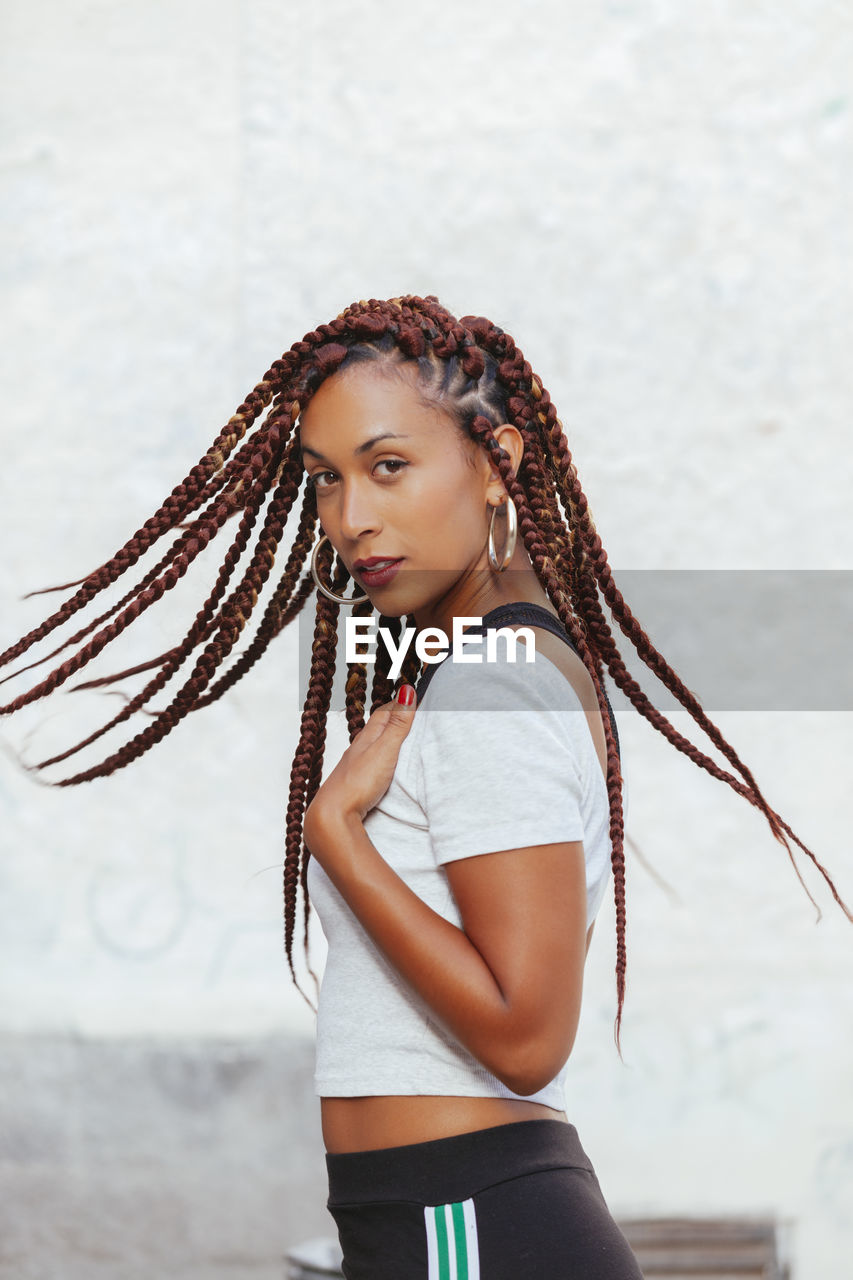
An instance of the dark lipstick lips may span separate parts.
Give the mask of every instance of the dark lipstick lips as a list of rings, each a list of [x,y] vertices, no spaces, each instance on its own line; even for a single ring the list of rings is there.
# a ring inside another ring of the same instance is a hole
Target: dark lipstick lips
[[[378,587],[386,585],[395,575],[403,558],[392,559],[379,557],[373,557],[367,560],[356,562],[353,567],[363,584],[367,587]]]
[[[384,557],[376,556],[354,562],[353,568],[358,571],[364,569],[371,570],[375,565],[395,563],[401,558]]]

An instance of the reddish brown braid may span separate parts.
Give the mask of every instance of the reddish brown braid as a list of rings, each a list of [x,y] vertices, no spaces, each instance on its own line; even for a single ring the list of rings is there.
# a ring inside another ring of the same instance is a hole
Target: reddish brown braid
[[[266,608],[256,635],[248,648],[234,664],[193,707],[197,710],[217,700],[252,668],[266,650],[269,644],[301,611],[316,588],[310,573],[297,585],[298,578],[314,540],[316,520],[316,511],[307,500],[303,507],[296,536],[280,583]]]
[[[367,665],[365,660],[358,660],[349,664],[345,690],[345,703],[346,717],[350,740],[363,728],[365,721],[365,706],[367,691]],[[370,617],[373,609],[368,599],[355,604],[352,608],[352,616],[358,618]]]
[[[616,912],[617,992],[616,1040],[618,1047],[625,992],[626,964],[626,930],[624,828],[621,791],[622,777],[618,752],[598,666],[587,642],[586,634],[572,610],[569,596],[560,581],[554,560],[545,544],[527,502],[525,492],[514,471],[508,454],[498,443],[487,420],[478,416],[472,424],[472,431],[486,449],[500,473],[506,490],[516,507],[520,532],[533,567],[573,641],[593,681],[605,734],[607,762],[606,779],[610,812],[611,859],[614,881],[614,896]]]
[[[336,659],[337,633],[336,624],[340,606],[318,593],[310,673],[300,727],[300,737],[293,760],[286,818],[284,871],[283,875],[285,911],[284,929],[285,949],[292,976],[296,982],[292,953],[297,906],[298,886],[303,888],[309,853],[303,845],[302,824],[305,811],[319,786],[322,767],[326,719],[330,703]],[[332,558],[332,548],[326,543],[318,558],[318,570],[327,582]],[[345,580],[345,571],[339,568],[333,579],[333,590],[339,591]]]
[[[617,940],[617,1044],[625,992],[625,863],[619,758],[604,695],[604,667],[638,711],[682,753],[760,810],[794,861],[788,837],[816,864],[842,909],[851,918],[827,871],[765,800],[747,767],[648,639],[615,584],[556,411],[547,392],[510,336],[482,316],[453,317],[434,297],[355,302],[331,322],[312,331],[275,362],[185,479],[112,559],[79,582],[75,594],[37,628],[0,655],[0,666],[13,661],[71,618],[140,559],[158,539],[174,528],[181,531],[168,551],[124,597],[46,656],[13,673],[16,677],[85,640],[83,646],[0,712],[11,712],[49,694],[86,665],[174,585],[233,514],[243,513],[210,595],[181,642],[157,658],[85,684],[97,685],[156,667],[159,673],[117,716],[78,745],[34,767],[43,769],[62,761],[141,710],[193,654],[197,655],[190,678],[147,728],[98,765],[55,784],[69,785],[114,772],[149,749],[186,716],[220,697],[254,666],[275,636],[299,614],[314,586],[305,570],[317,522],[313,492],[306,491],[288,561],[249,644],[226,671],[221,670],[247,625],[269,578],[285,524],[296,499],[303,474],[293,424],[320,384],[344,367],[362,361],[414,367],[424,402],[447,409],[464,432],[489,454],[517,508],[522,539],[534,569],[593,680],[605,732]],[[336,663],[338,605],[318,595],[310,675],[292,770],[287,810],[284,867],[285,945],[290,971],[299,888],[303,889],[310,854],[302,842],[302,819],[322,779],[326,724]],[[602,609],[602,596],[618,626],[653,673],[673,693],[737,773],[727,772],[678,731],[653,705],[626,668]],[[350,739],[363,727],[368,689],[365,663],[352,664],[346,684],[346,715]],[[525,445],[517,474],[492,429],[504,421],[518,427]],[[371,680],[371,711],[393,693],[384,646],[379,649]],[[326,544],[320,556],[320,574],[340,592],[349,574]],[[399,680],[416,681],[419,664],[410,648]],[[245,552],[251,558],[236,587],[225,594]],[[379,619],[396,634],[414,620]],[[266,503],[266,516],[251,552],[251,535]],[[356,604],[355,614],[369,615],[370,604]]]

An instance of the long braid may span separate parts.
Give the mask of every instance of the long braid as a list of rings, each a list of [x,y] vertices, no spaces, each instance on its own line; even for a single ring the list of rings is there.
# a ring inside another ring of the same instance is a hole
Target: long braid
[[[325,721],[330,703],[336,659],[338,605],[318,593],[312,658],[307,691],[301,719],[300,736],[292,764],[285,828],[285,852],[283,880],[285,910],[284,923],[284,946],[290,970],[295,979],[292,951],[303,856],[302,822],[312,788],[315,793],[319,775],[316,762],[322,767],[322,750],[325,737]],[[332,558],[331,548],[327,545],[321,551],[318,568],[327,580]],[[339,573],[333,581],[342,585],[343,574]]]
[[[508,457],[500,448],[486,419],[476,418],[470,428],[491,455],[499,469],[506,488],[519,510],[522,538],[536,572],[592,678],[605,733],[607,762],[607,785],[610,813],[610,835],[616,921],[616,972],[617,990],[616,1041],[619,1046],[627,967],[624,839],[620,762],[604,692],[601,656],[582,611],[576,611],[572,603],[571,546],[568,534],[561,526],[559,509],[545,481],[545,468],[539,434],[531,426],[534,417],[543,424],[549,399],[511,339],[490,325],[474,319],[480,341],[500,359],[499,374],[508,391],[507,416],[520,430],[525,445],[518,477],[514,477]]]
[[[345,690],[345,710],[350,742],[365,725],[365,708],[367,688],[366,663],[363,659],[349,664]],[[356,604],[352,609],[352,617],[369,617],[372,613],[372,607],[368,599]]]
[[[313,502],[305,499],[296,536],[281,580],[266,608],[256,634],[248,648],[225,674],[221,676],[205,695],[195,703],[194,709],[198,710],[217,700],[244,676],[264,654],[269,644],[301,611],[315,590],[314,582],[309,573],[297,587],[300,573],[309,555],[316,522],[316,508]]]
[[[557,576],[553,560],[543,542],[526,501],[526,497],[513,469],[508,455],[498,443],[487,420],[476,417],[470,429],[490,455],[518,512],[520,532],[534,569],[572,639],[593,681],[606,739],[607,757],[607,786],[610,808],[611,863],[613,872],[616,915],[616,941],[617,1011],[615,1029],[617,1047],[619,1043],[627,964],[626,947],[625,863],[624,854],[624,825],[621,794],[621,769],[603,686],[599,677],[597,664],[591,652],[584,633],[572,611],[569,599]]]
[[[318,699],[315,709],[317,726],[312,748],[313,752],[304,798],[305,810],[310,805],[321,785],[327,735],[327,721],[331,698],[336,658],[337,630],[328,637],[333,646],[328,661],[328,680],[322,690],[322,696]],[[303,945],[307,956],[309,935],[310,901],[307,880],[310,851],[303,843],[299,876],[303,902]]]
[[[305,789],[302,813],[310,805],[321,784],[327,729],[327,719],[331,698],[336,661],[337,635],[336,625],[338,606],[327,601],[318,592],[318,599],[332,605],[334,616],[329,610],[318,605],[315,635],[315,645],[319,635],[317,697],[312,709],[311,725],[318,723],[313,739],[308,739],[313,758],[309,756],[310,768]],[[355,663],[347,678],[346,689],[347,719],[351,740],[364,724],[364,693],[365,671],[364,663]],[[301,864],[299,868],[299,881],[303,902],[303,946],[307,959],[309,944],[310,902],[307,880],[310,851],[303,843],[301,847]],[[350,576],[340,563],[334,573],[333,588],[337,592]],[[353,613],[371,613],[370,601],[358,601],[353,608]],[[292,970],[292,932],[288,957]],[[316,984],[317,979],[309,963],[309,971]],[[293,906],[295,912],[296,902],[294,897]],[[312,662],[312,673],[316,667]]]
[[[408,683],[412,685],[416,685],[421,672],[421,663],[413,644],[408,650],[403,661],[399,684]],[[416,627],[414,616],[407,615],[403,622],[404,627]]]
[[[383,644],[378,647],[374,666],[371,693],[371,713],[378,707],[391,700],[394,690],[394,683],[390,677],[391,655],[389,646]],[[387,629],[393,640],[395,646],[398,644],[402,630],[402,622],[401,618],[380,615],[377,624]]]

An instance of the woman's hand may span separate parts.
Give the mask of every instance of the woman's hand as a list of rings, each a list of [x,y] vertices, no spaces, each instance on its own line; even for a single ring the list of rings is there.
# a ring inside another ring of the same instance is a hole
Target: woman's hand
[[[306,812],[303,827],[305,842],[322,864],[322,839],[317,840],[317,849],[312,842],[312,835],[319,835],[330,820],[362,820],[384,795],[391,783],[401,746],[410,729],[415,713],[415,691],[411,685],[402,685],[396,700],[382,705],[371,714],[364,727],[353,740],[328,778],[324,781]]]

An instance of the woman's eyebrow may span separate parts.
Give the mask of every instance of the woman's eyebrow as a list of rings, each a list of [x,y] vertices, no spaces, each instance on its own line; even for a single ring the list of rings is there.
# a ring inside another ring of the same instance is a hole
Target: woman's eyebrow
[[[408,439],[409,437],[404,434],[386,432],[377,435],[364,442],[353,450],[353,455],[357,456],[366,452],[375,445],[380,442],[387,439]],[[309,454],[318,459],[323,461],[327,461],[322,454],[306,445],[301,446],[302,455]]]

